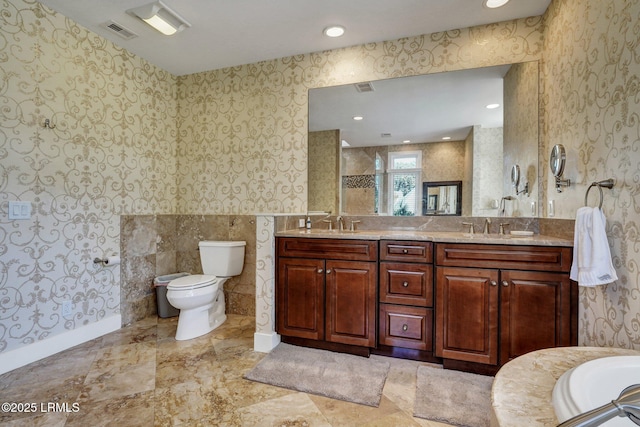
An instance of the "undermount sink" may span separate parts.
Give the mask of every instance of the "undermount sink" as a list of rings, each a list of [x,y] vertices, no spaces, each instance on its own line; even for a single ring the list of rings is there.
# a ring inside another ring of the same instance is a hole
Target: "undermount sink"
[[[510,236],[513,237],[520,238],[527,237],[531,237],[534,235],[533,231],[523,230],[513,230],[510,232]]]
[[[502,234],[491,234],[477,233],[473,234],[469,233],[461,233],[462,236],[466,238],[479,239],[506,239],[511,238],[511,236]]]
[[[326,229],[317,228],[313,229],[304,229],[299,231],[299,234],[326,234],[345,235],[356,234],[362,232],[359,230],[353,230],[355,231],[347,230],[341,230],[331,229],[333,230]]]

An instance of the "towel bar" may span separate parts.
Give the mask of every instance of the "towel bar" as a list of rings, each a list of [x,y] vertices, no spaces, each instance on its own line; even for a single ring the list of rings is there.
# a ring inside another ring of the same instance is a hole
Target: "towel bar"
[[[585,199],[584,204],[587,205],[588,201],[588,195],[591,188],[596,187],[598,188],[600,197],[599,202],[599,209],[603,208],[602,207],[603,201],[603,193],[602,188],[604,187],[610,189],[615,185],[615,179],[607,179],[602,181],[597,182],[593,182],[588,188],[585,195]]]

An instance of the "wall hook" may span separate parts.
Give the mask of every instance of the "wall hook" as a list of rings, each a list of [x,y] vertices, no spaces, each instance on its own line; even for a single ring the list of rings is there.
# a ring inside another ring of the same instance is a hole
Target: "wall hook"
[[[51,123],[50,119],[45,119],[44,122],[43,127],[46,128],[51,129],[55,129],[56,126],[51,124]]]

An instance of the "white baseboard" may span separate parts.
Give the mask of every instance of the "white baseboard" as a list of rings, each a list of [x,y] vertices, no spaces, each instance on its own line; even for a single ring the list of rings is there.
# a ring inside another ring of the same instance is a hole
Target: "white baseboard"
[[[281,339],[280,335],[274,332],[270,333],[260,333],[256,332],[254,335],[254,351],[268,353],[280,343]]]
[[[112,332],[121,328],[121,315],[118,314],[94,323],[72,330],[59,334],[45,340],[36,342],[18,349],[11,350],[0,354],[0,374],[2,374],[36,361],[43,359],[54,354]]]

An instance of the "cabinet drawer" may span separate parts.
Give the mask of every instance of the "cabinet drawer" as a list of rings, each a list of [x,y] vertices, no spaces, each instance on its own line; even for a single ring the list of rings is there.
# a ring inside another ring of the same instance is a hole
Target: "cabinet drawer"
[[[380,265],[380,302],[428,307],[433,306],[433,265],[421,264],[397,263],[383,262]]]
[[[343,260],[368,261],[377,261],[377,256],[378,242],[374,241],[347,239],[331,239],[297,238],[282,237],[276,239],[277,243],[277,255],[283,257],[312,258]]]
[[[571,265],[572,249],[567,247],[557,247],[535,246],[468,244],[444,244],[436,244],[436,261],[437,265],[447,266],[493,268],[544,271],[569,272]]]
[[[433,310],[427,308],[415,307],[399,306],[387,304],[380,304],[379,344],[384,345],[432,351]]]
[[[428,263],[432,263],[432,250],[433,244],[430,242],[406,241],[393,241],[383,240],[380,244],[380,259],[384,261],[398,261],[407,262]]]

